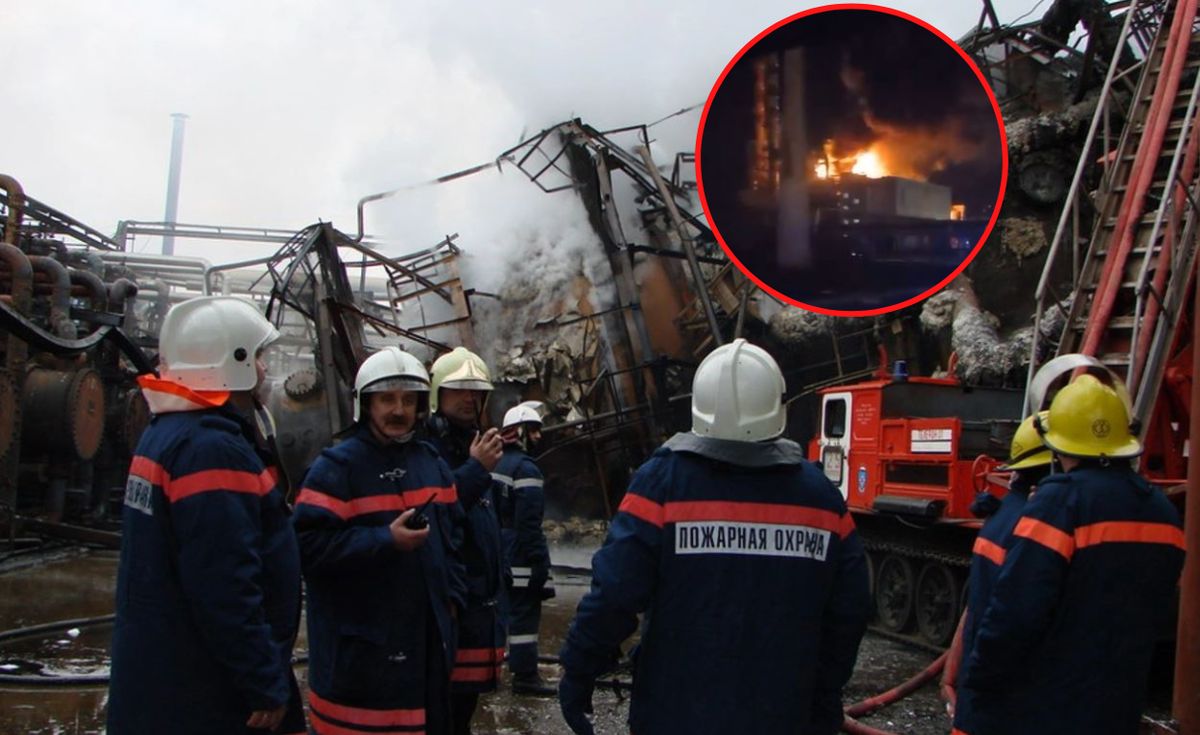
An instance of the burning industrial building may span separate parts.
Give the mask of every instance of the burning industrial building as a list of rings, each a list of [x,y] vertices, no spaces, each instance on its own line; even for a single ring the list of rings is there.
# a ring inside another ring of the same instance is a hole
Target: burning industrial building
[[[1003,150],[997,114],[971,63],[935,34],[912,21],[886,12],[837,11],[803,15],[770,32],[732,61],[714,92],[702,130],[700,180],[715,227],[729,251],[764,287],[792,301],[831,311],[874,312],[908,302],[940,285],[976,251],[994,218],[1002,184]]]

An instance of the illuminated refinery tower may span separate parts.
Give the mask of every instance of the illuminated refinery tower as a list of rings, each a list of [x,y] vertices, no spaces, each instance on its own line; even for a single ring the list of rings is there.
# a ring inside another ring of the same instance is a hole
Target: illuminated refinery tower
[[[804,118],[804,54],[802,49],[790,49],[783,52],[768,53],[753,59],[753,134],[750,146],[748,185],[742,193],[742,200],[753,209],[773,217],[776,240],[776,261],[781,267],[802,268],[811,264],[811,213],[808,187],[806,122]]]
[[[780,60],[778,54],[772,53],[758,58],[753,61],[754,83],[754,100],[753,105],[754,127],[753,145],[749,173],[750,190],[758,195],[775,195],[779,189],[781,171],[782,123],[780,84]]]

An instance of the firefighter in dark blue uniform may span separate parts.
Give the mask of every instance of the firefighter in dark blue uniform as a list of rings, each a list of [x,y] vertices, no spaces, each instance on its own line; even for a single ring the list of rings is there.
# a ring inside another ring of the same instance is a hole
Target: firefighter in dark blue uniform
[[[1138,731],[1154,640],[1166,624],[1184,558],[1184,541],[1178,513],[1164,495],[1133,471],[1129,460],[1141,453],[1141,443],[1130,433],[1129,408],[1117,391],[1088,374],[1077,377],[1055,396],[1045,420],[1038,423],[1044,439],[1066,471],[1043,479],[1023,511],[964,668],[960,689],[972,692],[972,721],[956,723],[956,732],[974,735],[1061,733],[1132,734]]]
[[[505,413],[502,425],[503,455],[492,476],[500,485],[497,505],[506,560],[511,570],[511,581],[508,588],[508,662],[514,694],[544,694],[545,686],[538,673],[538,638],[542,601],[554,595],[554,589],[549,583],[550,562],[546,538],[542,527],[545,503],[543,476],[534,460],[526,452],[540,441],[542,420],[535,401],[517,405]]]
[[[413,438],[428,395],[428,375],[418,359],[394,346],[371,355],[360,367],[355,382],[355,425],[348,437],[320,455],[310,467],[297,501],[294,523],[298,535],[307,586],[311,725],[317,735],[390,732],[422,732],[438,735],[450,733],[449,674],[454,654],[454,617],[466,602],[463,570],[455,555],[456,493],[450,469],[428,445]]]
[[[253,395],[266,373],[260,351],[279,335],[251,303],[232,297],[202,297],[176,305],[164,319],[160,344],[161,379],[144,375],[139,381],[154,416],[137,447],[126,486],[113,641],[107,731],[115,735],[146,733],[301,733],[305,729],[302,705],[291,666],[291,653],[300,613],[300,569],[296,542],[271,450],[255,428],[255,412],[262,410]]]
[[[467,571],[467,602],[458,619],[458,649],[451,681],[453,719],[455,735],[468,734],[480,694],[496,690],[504,656],[505,637],[503,616],[504,571],[500,536],[491,473],[501,457],[502,446],[498,430],[493,429],[480,433],[485,400],[492,386],[486,364],[475,354],[461,347],[439,357],[431,367],[431,417],[425,423],[425,436],[453,470],[461,508],[465,515],[464,535],[461,555]]]
[[[1031,492],[1051,470],[1052,453],[1044,444],[1035,426],[1035,416],[1030,415],[1020,425],[1012,438],[1008,463],[996,470],[1011,472],[1008,491],[985,521],[974,543],[968,581],[968,604],[955,638],[942,680],[942,688],[952,718],[960,722],[970,722],[972,717],[971,691],[960,697],[955,689],[957,676],[965,664],[966,655],[971,651],[979,623],[979,615],[972,612],[985,610],[994,585],[1013,537],[1013,532]]]
[[[841,690],[851,675],[870,606],[865,556],[852,519],[839,492],[794,442],[784,439],[783,377],[770,354],[740,339],[714,350],[698,367],[693,384],[693,432],[675,435],[635,473],[604,544],[592,560],[593,587],[580,603],[560,656],[564,671],[558,693],[564,718],[575,733],[593,732],[587,717],[594,681],[618,658],[620,644],[635,631],[639,611],[647,614],[636,654],[629,722],[632,733],[742,732],[829,735],[838,732],[843,720]]]

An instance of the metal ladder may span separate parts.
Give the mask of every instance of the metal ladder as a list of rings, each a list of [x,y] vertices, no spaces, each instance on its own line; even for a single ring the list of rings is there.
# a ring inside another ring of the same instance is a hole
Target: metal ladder
[[[1094,356],[1125,380],[1135,400],[1135,416],[1144,423],[1150,416],[1192,271],[1196,248],[1195,233],[1197,210],[1196,160],[1200,136],[1194,134],[1200,85],[1200,40],[1195,31],[1197,0],[1130,6],[1118,50],[1133,27],[1157,26],[1153,45],[1141,51],[1142,60],[1134,67],[1119,71],[1115,53],[1038,288],[1029,376],[1037,370],[1040,356],[1050,357],[1039,325],[1048,307],[1064,301],[1053,295],[1052,274],[1059,262],[1063,240],[1071,240],[1073,296],[1055,353],[1080,352]],[[1120,142],[1113,148],[1107,131],[1115,103],[1113,82],[1140,70],[1140,79]],[[1095,198],[1096,212],[1090,238],[1080,237],[1080,221],[1088,198],[1081,185],[1085,168],[1096,160],[1105,167]],[[1084,243],[1090,245],[1082,258],[1079,249]],[[1102,122],[1105,134],[1096,136]]]

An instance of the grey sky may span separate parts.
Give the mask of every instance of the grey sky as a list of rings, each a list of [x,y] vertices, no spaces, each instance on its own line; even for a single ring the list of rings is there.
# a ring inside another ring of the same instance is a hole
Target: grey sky
[[[294,228],[322,219],[353,232],[355,201],[364,194],[412,183],[493,158],[526,134],[576,115],[600,128],[650,121],[703,100],[721,69],[748,40],[772,23],[818,3],[766,1],[750,3],[706,2],[505,3],[360,0],[219,1],[45,0],[29,3],[7,0],[0,35],[8,67],[0,84],[6,113],[0,119],[4,151],[0,171],[16,176],[30,195],[109,233],[120,219],[162,219],[172,111],[189,114],[178,217],[180,222]],[[486,184],[449,185],[418,199],[369,210],[369,221],[395,226],[406,250],[452,229],[471,237],[470,224],[489,217]],[[981,5],[974,0],[892,0],[891,5],[929,21],[954,38],[976,23]],[[698,111],[656,128],[664,153],[693,148]],[[177,252],[223,260],[265,254],[270,248],[178,241]],[[1034,0],[995,0],[1002,20],[1012,20],[1035,4]],[[137,249],[157,250],[159,242],[142,238]]]

